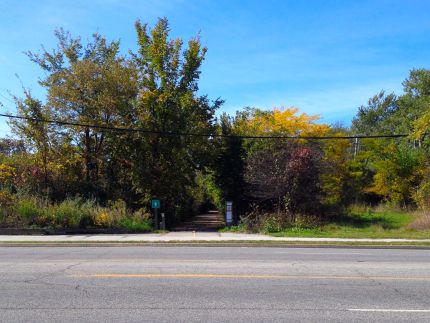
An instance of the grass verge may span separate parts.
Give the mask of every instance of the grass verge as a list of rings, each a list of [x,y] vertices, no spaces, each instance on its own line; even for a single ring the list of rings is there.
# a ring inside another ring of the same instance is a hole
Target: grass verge
[[[262,233],[277,237],[298,237],[321,238],[353,238],[357,239],[362,238],[382,239],[386,238],[411,239],[430,239],[430,230],[418,230],[411,227],[411,224],[418,219],[421,215],[417,213],[391,210],[352,210],[349,214],[333,218],[330,221],[318,226],[309,227],[297,225],[290,226],[280,231],[263,230]],[[242,225],[228,228],[223,228],[220,232],[246,232],[246,228]]]

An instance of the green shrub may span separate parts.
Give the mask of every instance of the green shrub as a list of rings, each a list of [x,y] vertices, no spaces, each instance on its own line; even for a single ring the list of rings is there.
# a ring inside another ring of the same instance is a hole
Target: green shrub
[[[81,212],[81,216],[80,220],[79,227],[82,228],[90,227],[95,225],[95,221],[94,220],[97,213],[97,208],[96,201],[92,199],[91,200],[87,200],[80,206]]]
[[[294,226],[307,229],[312,229],[320,227],[323,223],[321,217],[314,215],[305,215],[299,214],[295,216]]]
[[[350,206],[349,207],[347,210],[347,214],[366,214],[371,215],[373,212],[372,207],[368,205],[362,204],[354,204]]]
[[[278,232],[283,230],[284,228],[282,221],[278,215],[270,215],[266,217],[265,217],[262,222],[261,229],[264,233],[273,233]]]
[[[113,227],[114,226],[121,224],[122,220],[126,218],[128,213],[126,202],[120,199],[109,203],[109,209],[108,213],[110,218],[110,223]]]
[[[261,228],[261,225],[265,217],[269,216],[268,215],[267,213],[263,213],[256,207],[254,207],[251,211],[244,215],[240,220],[241,224],[245,227],[247,231],[252,232],[259,232]]]
[[[152,224],[150,220],[146,220],[139,217],[132,216],[132,217],[123,218],[121,221],[120,226],[125,229],[136,232],[147,232],[151,231],[152,227]]]
[[[141,208],[133,213],[133,215],[125,217],[121,220],[120,225],[123,228],[136,232],[148,232],[152,230],[152,216],[150,212],[143,208]]]
[[[18,216],[22,218],[28,222],[28,224],[32,224],[37,221],[37,219],[43,215],[43,207],[40,202],[35,198],[22,198],[17,201],[16,209]]]
[[[219,232],[236,232],[238,233],[247,232],[247,229],[243,223],[239,223],[241,224],[231,226],[227,226],[219,230]]]
[[[81,222],[82,215],[82,211],[81,206],[82,203],[80,199],[76,198],[77,199],[67,199],[59,204],[55,206],[51,207],[54,216],[55,224],[61,227],[68,228],[78,228]]]

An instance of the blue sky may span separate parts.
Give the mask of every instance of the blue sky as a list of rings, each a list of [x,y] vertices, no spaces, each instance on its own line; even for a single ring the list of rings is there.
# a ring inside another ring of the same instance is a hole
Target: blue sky
[[[202,70],[200,91],[213,99],[220,97],[226,101],[222,110],[231,113],[246,106],[266,108],[295,106],[307,113],[321,115],[323,121],[331,123],[338,121],[348,125],[358,107],[382,89],[391,92],[402,93],[402,82],[412,68],[429,68],[430,46],[430,0],[369,1],[329,0],[284,1],[224,0],[77,0],[72,1],[50,0],[1,0],[0,5],[0,100],[4,105],[2,111],[15,112],[8,93],[22,94],[21,83],[43,100],[43,93],[36,81],[43,73],[22,53],[27,50],[37,51],[42,43],[48,49],[55,47],[54,28],[62,27],[87,40],[95,30],[112,40],[121,39],[123,51],[136,48],[134,25],[136,19],[153,24],[158,17],[167,17],[171,24],[172,36],[187,39],[200,32],[202,41],[209,49]],[[9,133],[8,127],[0,119],[0,136]]]

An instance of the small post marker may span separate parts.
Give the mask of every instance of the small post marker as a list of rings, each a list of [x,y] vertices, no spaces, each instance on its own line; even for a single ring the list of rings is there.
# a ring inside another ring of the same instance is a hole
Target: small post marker
[[[231,201],[226,201],[226,213],[225,217],[226,223],[227,226],[231,226],[233,223],[233,202]]]
[[[160,229],[160,225],[158,217],[158,210],[159,210],[161,205],[160,200],[156,199],[152,199],[154,200],[151,200],[151,208],[153,209],[154,215],[154,229]]]
[[[165,214],[166,213],[161,213],[161,222],[160,224],[161,230],[166,230]]]

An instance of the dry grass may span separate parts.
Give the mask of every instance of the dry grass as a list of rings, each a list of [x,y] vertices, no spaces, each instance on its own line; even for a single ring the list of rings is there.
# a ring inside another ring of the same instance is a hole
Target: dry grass
[[[419,231],[430,230],[430,213],[428,212],[421,212],[417,214],[417,217],[413,222],[408,225],[408,229],[411,229]]]
[[[140,209],[136,211],[128,209],[126,203],[121,200],[114,201],[105,206],[101,206],[94,200],[84,200],[80,198],[67,199],[58,203],[52,203],[45,199],[29,196],[16,196],[7,203],[3,203],[1,194],[0,197],[0,227],[9,227],[22,228],[33,227],[62,229],[91,228],[121,228],[136,232],[134,231],[142,232],[151,231],[151,214],[145,209]]]

